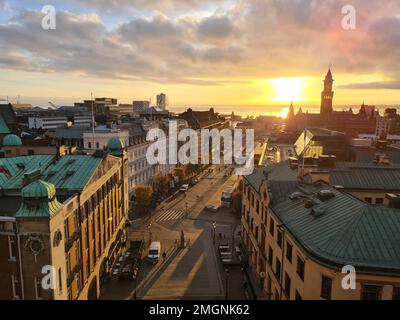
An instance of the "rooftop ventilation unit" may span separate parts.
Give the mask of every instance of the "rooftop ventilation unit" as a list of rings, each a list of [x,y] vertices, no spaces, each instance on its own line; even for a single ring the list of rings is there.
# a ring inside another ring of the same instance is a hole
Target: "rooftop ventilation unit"
[[[69,177],[75,174],[75,172],[73,171],[68,171],[67,170],[66,177]]]
[[[309,200],[306,200],[304,205],[306,209],[307,208],[308,209],[313,207],[315,204],[311,199],[307,199]]]
[[[317,196],[319,200],[321,200],[323,202],[327,201],[335,197],[335,194],[330,190],[323,190],[319,191]]]
[[[315,208],[311,210],[311,214],[314,218],[318,218],[324,215],[326,211],[324,210],[326,209],[319,208]]]
[[[53,171],[49,171],[47,175],[49,177],[51,177],[55,175],[56,173],[56,171],[52,170]]]
[[[18,163],[16,164],[19,169],[24,170],[25,168],[25,164],[23,163]]]
[[[303,198],[306,196],[302,193],[298,192],[295,192],[289,195],[289,197],[290,200],[298,200]]]

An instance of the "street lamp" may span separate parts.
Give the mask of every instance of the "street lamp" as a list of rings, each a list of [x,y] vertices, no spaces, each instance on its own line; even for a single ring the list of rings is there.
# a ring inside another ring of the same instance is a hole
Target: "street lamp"
[[[225,298],[227,301],[228,297],[228,290],[229,274],[229,269],[226,268],[225,270],[226,274],[226,278],[225,289],[226,289],[225,294]]]
[[[149,246],[151,244],[152,240],[152,236],[151,229],[152,223],[150,223],[147,228],[149,233]]]
[[[213,243],[215,246],[216,238],[216,223],[214,220],[213,225]]]

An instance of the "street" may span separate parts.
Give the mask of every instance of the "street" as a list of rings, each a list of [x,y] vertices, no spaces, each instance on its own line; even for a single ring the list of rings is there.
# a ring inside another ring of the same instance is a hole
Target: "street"
[[[143,259],[137,280],[120,281],[113,279],[106,283],[102,289],[101,299],[225,299],[227,294],[228,299],[245,299],[243,287],[243,278],[239,267],[228,267],[228,274],[220,261],[216,248],[218,244],[215,239],[223,239],[233,245],[235,240],[239,219],[232,214],[230,209],[222,208],[216,214],[203,210],[206,205],[220,205],[221,192],[238,177],[234,175],[224,178],[224,172],[214,168],[214,172],[203,178],[185,194],[180,195],[169,203],[165,203],[148,219],[134,223],[131,227],[128,234],[129,240],[145,239],[147,247],[151,241],[161,241],[161,254],[160,261],[154,266],[145,260],[148,250],[144,251]],[[185,238],[185,247],[180,247],[182,230]],[[166,257],[164,262],[162,256],[165,251]],[[226,293],[226,284],[229,289]]]

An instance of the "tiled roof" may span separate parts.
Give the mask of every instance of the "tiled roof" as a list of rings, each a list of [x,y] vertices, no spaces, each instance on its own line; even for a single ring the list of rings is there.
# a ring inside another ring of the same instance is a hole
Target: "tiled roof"
[[[400,209],[372,206],[361,201],[346,193],[339,192],[324,182],[318,182],[312,185],[294,186],[291,190],[287,190],[287,195],[271,206],[272,211],[277,215],[288,231],[301,246],[319,261],[332,265],[341,266],[350,264],[359,269],[365,269],[371,272],[394,272],[398,274],[400,270]],[[322,190],[328,190],[335,196],[324,202],[319,199],[317,195]],[[295,192],[301,192],[303,196],[292,200],[288,197]],[[306,208],[305,203],[308,199],[314,202],[314,207]]]

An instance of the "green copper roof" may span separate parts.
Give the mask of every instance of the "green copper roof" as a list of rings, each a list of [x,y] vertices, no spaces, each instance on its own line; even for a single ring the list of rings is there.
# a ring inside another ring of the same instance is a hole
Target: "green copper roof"
[[[43,217],[51,217],[60,210],[64,206],[56,199],[55,194],[56,190],[54,185],[41,180],[37,180],[23,188],[21,192],[23,198],[22,203],[20,209],[16,212],[16,217],[22,218]]]
[[[21,190],[21,194],[23,198],[43,198],[52,199],[55,195],[56,193],[55,186],[42,180],[38,180],[28,185]]]
[[[22,144],[22,140],[18,136],[13,134],[9,134],[3,138],[3,146],[21,146]]]
[[[334,169],[331,171],[330,178],[330,184],[337,186],[342,186],[346,189],[369,190],[396,191],[400,191],[400,169],[395,167],[376,166],[374,167],[357,167]]]
[[[87,185],[103,159],[85,155],[70,155],[64,156],[58,159],[56,156],[48,155],[34,155],[32,156],[26,156],[0,159],[0,187],[9,190],[20,190],[23,186],[22,184],[25,174],[36,170],[40,170],[42,174],[41,179],[54,185],[57,190],[62,189],[67,190],[71,192],[80,191]]]
[[[292,185],[291,189],[286,190],[286,195],[271,205],[272,210],[285,226],[287,230],[300,245],[316,259],[330,265],[341,266],[349,264],[354,266],[359,270],[367,270],[368,272],[399,273],[400,269],[400,210],[379,206],[372,206],[361,201],[346,193],[340,192],[324,182],[318,182],[311,185],[300,184]],[[329,200],[321,201],[317,194],[322,190],[328,190],[335,196]],[[290,199],[289,196],[296,192],[302,194],[302,197]],[[305,204],[307,200],[312,201],[314,205],[307,209]]]
[[[116,156],[120,156],[123,154],[124,148],[124,144],[123,142],[120,138],[116,137],[115,137],[110,139],[107,145],[107,149],[109,150],[112,155]]]

